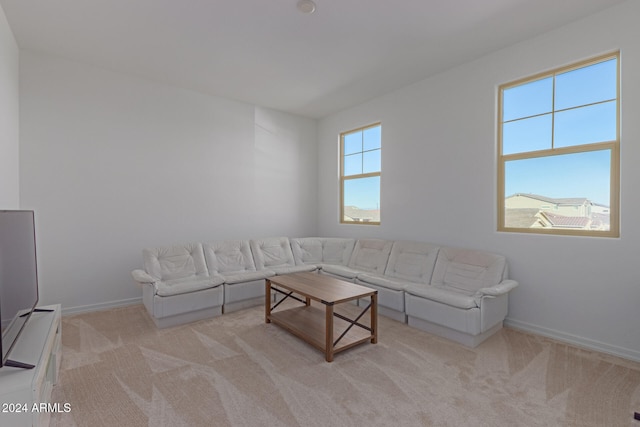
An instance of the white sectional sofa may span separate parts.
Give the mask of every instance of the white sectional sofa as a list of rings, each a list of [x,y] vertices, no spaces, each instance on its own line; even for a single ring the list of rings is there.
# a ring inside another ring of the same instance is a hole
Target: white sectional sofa
[[[203,245],[204,253],[207,266],[210,272],[223,277],[224,297],[224,310],[226,313],[264,303],[264,279],[275,275],[274,271],[267,269],[257,270],[254,261],[249,241],[245,240],[234,240],[209,243]]]
[[[143,296],[143,303],[157,326],[163,328],[206,318],[221,314],[224,301],[223,277],[216,274],[210,275],[204,256],[202,243],[192,243],[167,247],[143,249],[143,260],[144,270],[133,270],[132,275],[134,280],[142,286]]]
[[[257,240],[250,240],[251,248],[257,268],[261,270],[264,269],[272,270],[277,275],[287,274],[301,272],[308,272],[316,270],[316,265],[301,264],[297,265],[294,259],[291,247],[291,243],[287,237],[279,237]]]
[[[359,273],[356,278],[356,283],[364,285],[378,290],[378,313],[402,322],[406,322],[405,299],[405,289],[411,285],[429,285],[438,252],[440,247],[428,243],[405,241],[395,241],[393,245],[383,274],[369,273]]]
[[[507,261],[503,256],[481,251],[457,248],[444,247],[439,250],[429,285],[419,284],[411,284],[405,287],[405,308],[409,325],[461,343],[469,347],[475,347],[501,328],[508,311],[508,293],[519,284],[515,281],[508,279]]]
[[[360,239],[355,244],[352,252],[346,265],[333,264],[324,266],[319,273],[330,275],[346,281],[355,282],[358,275],[364,273],[383,274],[386,266],[393,243],[393,241],[374,239]]]
[[[509,279],[506,259],[500,255],[484,251],[441,246],[423,242],[371,239],[329,238],[312,237],[300,238],[275,237],[266,239],[227,241],[202,244],[196,243],[186,245],[143,250],[144,270],[134,270],[131,275],[143,288],[143,302],[158,327],[167,327],[264,303],[264,279],[279,274],[315,271],[376,289],[378,293],[378,310],[380,314],[473,348],[501,328],[508,311],[508,293],[519,284]]]
[[[325,269],[329,266],[343,266],[348,264],[355,245],[355,239],[347,238],[324,238],[310,237],[308,238],[297,238],[291,239],[292,252],[297,265],[312,265],[319,269]]]

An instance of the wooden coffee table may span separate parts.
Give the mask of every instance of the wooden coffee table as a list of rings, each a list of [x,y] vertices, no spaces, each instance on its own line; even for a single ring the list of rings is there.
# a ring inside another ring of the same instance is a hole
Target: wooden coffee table
[[[334,354],[365,342],[377,343],[377,290],[344,281],[327,275],[306,272],[271,277],[265,280],[265,322],[278,325],[315,347],[325,352],[325,360],[332,363]],[[354,319],[335,312],[334,305],[370,296],[370,304]],[[288,298],[294,299],[305,305],[274,311],[272,311]],[[286,296],[272,306],[272,290]],[[370,311],[370,327],[358,321],[368,311]],[[324,310],[320,307],[312,305],[310,301],[316,301],[324,305]],[[334,318],[340,319],[334,323]],[[334,335],[339,337],[334,341]]]

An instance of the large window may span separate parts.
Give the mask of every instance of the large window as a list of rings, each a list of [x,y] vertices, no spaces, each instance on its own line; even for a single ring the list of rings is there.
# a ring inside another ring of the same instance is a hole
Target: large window
[[[341,197],[340,222],[345,223],[370,224],[380,224],[380,190],[381,168],[381,124],[377,123],[369,126],[345,132],[340,135],[341,157],[340,191]]]
[[[498,230],[506,231],[615,237],[619,234],[619,53],[614,53],[525,79],[503,85],[499,87],[498,160]]]

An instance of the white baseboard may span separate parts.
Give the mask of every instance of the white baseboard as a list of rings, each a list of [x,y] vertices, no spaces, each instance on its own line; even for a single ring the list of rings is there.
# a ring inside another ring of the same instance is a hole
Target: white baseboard
[[[608,344],[582,337],[546,328],[512,319],[506,318],[504,322],[504,326],[540,335],[580,347],[616,356],[638,362],[640,362],[640,352],[634,350]]]
[[[114,301],[96,304],[92,304],[88,305],[71,307],[63,307],[62,312],[62,316],[67,315],[101,310],[138,304],[142,304],[142,297],[137,297],[139,298],[134,298]]]

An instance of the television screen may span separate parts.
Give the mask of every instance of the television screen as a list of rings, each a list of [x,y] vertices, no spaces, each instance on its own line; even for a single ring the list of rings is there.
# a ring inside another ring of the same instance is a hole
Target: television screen
[[[2,332],[2,338],[0,346],[2,357],[0,366],[6,365],[10,352],[38,302],[38,288],[34,215],[33,211],[20,210],[4,211],[0,212],[0,317]]]

